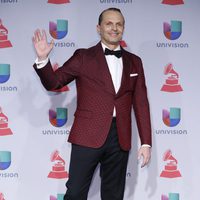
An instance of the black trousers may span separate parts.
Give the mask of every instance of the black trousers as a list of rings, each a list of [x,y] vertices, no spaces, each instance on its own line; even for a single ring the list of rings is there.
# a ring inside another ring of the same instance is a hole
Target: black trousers
[[[93,148],[85,147],[73,144],[72,145],[71,158],[70,163],[69,174],[69,178],[66,184],[67,190],[63,200],[87,200],[88,193],[92,178],[96,167],[100,163],[101,189],[101,200],[123,200],[125,186],[128,157],[129,151],[124,151],[120,148],[118,140],[116,124],[116,120],[114,117],[113,119],[109,133],[105,143],[102,147],[97,149]]]

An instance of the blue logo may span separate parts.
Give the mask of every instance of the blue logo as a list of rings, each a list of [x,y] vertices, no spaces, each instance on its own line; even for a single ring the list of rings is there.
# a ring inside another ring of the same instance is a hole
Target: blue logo
[[[68,117],[68,112],[67,108],[58,108],[57,107],[56,112],[54,110],[50,109],[49,112],[49,120],[52,125],[56,127],[60,127],[64,126],[67,121]]]
[[[0,64],[0,83],[4,83],[8,81],[10,77],[10,64]]]
[[[5,170],[10,167],[11,163],[11,152],[7,151],[0,151],[0,170]]]
[[[49,22],[49,31],[51,36],[55,39],[62,39],[67,35],[68,31],[68,20],[66,20],[58,19],[57,22],[57,24],[53,22]]]
[[[177,125],[177,123],[178,125],[180,121],[181,109],[179,108],[170,108],[170,111],[169,111],[165,109],[163,109],[162,114],[163,121],[165,125],[169,127],[173,127]]]
[[[172,24],[170,24],[166,22],[165,21],[163,25],[164,33],[165,37],[170,40],[174,40],[178,39],[181,35],[182,31],[182,22],[180,21],[172,20],[171,23]]]

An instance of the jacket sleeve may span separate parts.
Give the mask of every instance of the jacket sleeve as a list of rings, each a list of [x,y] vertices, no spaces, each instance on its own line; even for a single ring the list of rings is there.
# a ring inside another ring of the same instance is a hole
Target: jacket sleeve
[[[146,88],[144,72],[142,62],[140,58],[138,57],[137,56],[134,62],[137,67],[139,74],[138,72],[138,77],[133,95],[133,106],[135,114],[137,125],[141,142],[142,145],[145,144],[152,146],[151,129],[150,114],[149,103],[147,95],[147,88]]]
[[[82,63],[82,61],[81,50],[76,50],[73,56],[63,64],[63,66],[59,68],[55,71],[53,69],[50,60],[47,64],[47,65],[40,69],[37,68],[36,64],[33,65],[34,68],[36,72],[40,78],[41,82],[47,91],[48,90],[52,90],[59,89],[68,84],[79,76],[80,70]]]

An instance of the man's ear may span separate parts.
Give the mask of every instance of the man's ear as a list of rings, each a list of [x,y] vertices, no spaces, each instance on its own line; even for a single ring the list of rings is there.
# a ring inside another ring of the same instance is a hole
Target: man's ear
[[[98,33],[100,34],[100,25],[97,25],[96,28]]]

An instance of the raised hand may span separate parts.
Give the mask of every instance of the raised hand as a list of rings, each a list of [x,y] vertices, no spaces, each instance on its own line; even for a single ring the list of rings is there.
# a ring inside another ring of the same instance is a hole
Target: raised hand
[[[47,58],[53,47],[53,40],[51,40],[50,44],[48,44],[45,30],[42,30],[42,33],[38,28],[34,33],[34,35],[32,39],[36,52],[38,59],[38,61],[45,60]]]

